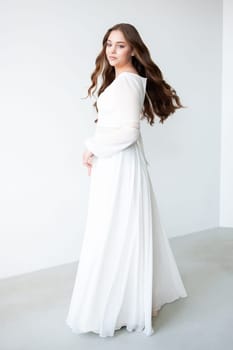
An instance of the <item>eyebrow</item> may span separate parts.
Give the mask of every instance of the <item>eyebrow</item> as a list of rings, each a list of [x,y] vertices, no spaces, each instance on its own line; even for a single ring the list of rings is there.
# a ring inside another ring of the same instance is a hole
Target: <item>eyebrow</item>
[[[126,43],[123,41],[118,41],[115,43]],[[107,40],[107,42],[111,42],[111,40]]]

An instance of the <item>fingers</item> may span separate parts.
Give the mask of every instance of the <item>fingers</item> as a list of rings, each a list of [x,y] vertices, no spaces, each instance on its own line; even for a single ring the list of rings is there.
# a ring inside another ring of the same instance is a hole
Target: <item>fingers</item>
[[[88,157],[88,158],[84,156],[83,157],[83,164],[89,166],[87,165],[92,165],[92,159],[91,161],[92,156]]]
[[[87,161],[83,161],[83,165],[84,165],[88,167],[88,166],[92,166],[92,163],[90,163]]]
[[[83,156],[83,165],[87,167],[88,169],[88,176],[90,176],[91,175],[92,161],[91,162],[93,155],[91,154],[90,153],[88,157],[86,153],[84,153]]]
[[[88,175],[91,175],[91,172],[92,164],[87,162],[83,162],[83,166],[84,164],[88,169]]]
[[[87,166],[92,165],[92,162],[88,159],[90,158],[87,158],[83,157],[83,164]]]

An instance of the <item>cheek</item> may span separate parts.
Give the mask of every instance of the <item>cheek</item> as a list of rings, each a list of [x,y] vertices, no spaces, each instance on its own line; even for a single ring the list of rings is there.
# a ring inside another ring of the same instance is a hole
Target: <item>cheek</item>
[[[130,56],[130,54],[128,50],[122,50],[119,52],[119,56],[123,59],[128,59]]]

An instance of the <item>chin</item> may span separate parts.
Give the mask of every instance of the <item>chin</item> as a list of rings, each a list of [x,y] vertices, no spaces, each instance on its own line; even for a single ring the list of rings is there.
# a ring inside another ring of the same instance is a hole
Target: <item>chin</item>
[[[115,66],[115,64],[110,62],[108,63],[112,66]]]

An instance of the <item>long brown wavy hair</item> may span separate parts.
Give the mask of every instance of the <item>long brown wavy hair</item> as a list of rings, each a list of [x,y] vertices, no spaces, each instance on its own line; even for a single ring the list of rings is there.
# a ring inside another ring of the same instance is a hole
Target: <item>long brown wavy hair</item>
[[[120,23],[109,28],[104,36],[102,43],[103,46],[101,51],[95,61],[96,68],[91,75],[92,84],[88,89],[88,93],[87,97],[92,97],[97,88],[97,81],[99,76],[102,75],[102,84],[97,92],[98,97],[105,89],[105,88],[111,84],[115,77],[115,68],[110,65],[107,59],[105,51],[106,51],[106,44],[111,31],[115,30],[119,30],[124,34],[125,39],[134,51],[134,56],[132,56],[132,64],[140,76],[147,78],[146,91],[143,108],[143,114],[142,118],[146,118],[150,125],[154,124],[155,115],[159,117],[159,122],[163,123],[165,119],[179,108],[185,108],[181,103],[179,97],[174,89],[164,80],[162,72],[152,59],[149,51],[140,36],[137,30],[133,25],[126,23]],[[98,113],[97,101],[93,105]],[[97,122],[98,118],[94,121]]]

